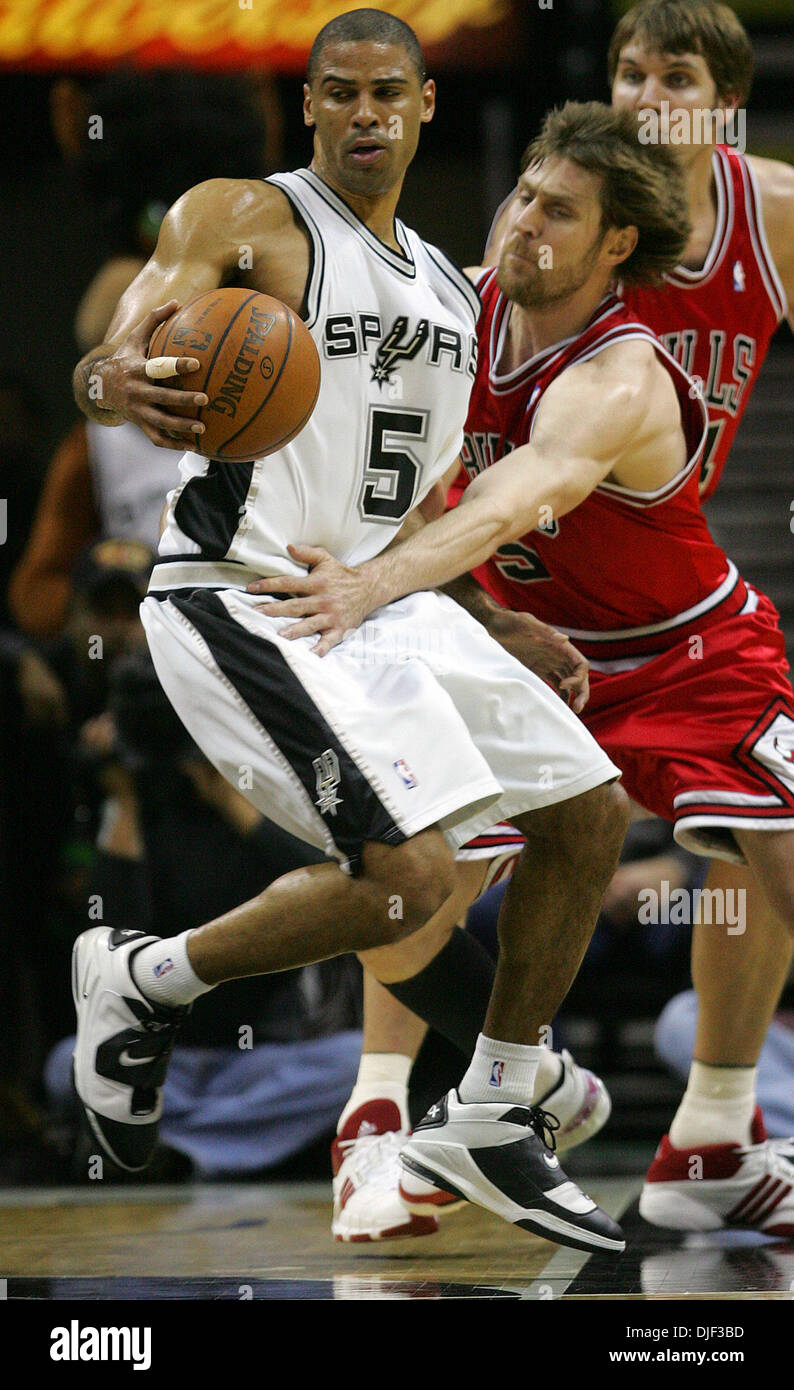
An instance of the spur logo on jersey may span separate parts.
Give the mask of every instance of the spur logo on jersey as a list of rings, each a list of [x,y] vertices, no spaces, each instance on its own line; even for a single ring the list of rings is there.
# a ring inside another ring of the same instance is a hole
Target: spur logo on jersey
[[[419,321],[412,335],[408,337],[408,316],[398,316],[387,336],[379,344],[372,366],[372,380],[381,385],[391,380],[392,373],[404,361],[412,361],[427,340],[429,332],[429,322],[426,318]]]
[[[475,334],[465,334],[450,326],[439,324],[425,318],[412,321],[405,315],[399,315],[385,332],[380,314],[368,313],[330,315],[325,320],[322,339],[324,357],[329,360],[370,355],[374,347],[374,355],[370,358],[371,380],[381,387],[393,383],[395,374],[406,364],[421,357],[424,365],[438,367],[447,364],[453,371],[464,372],[473,379],[475,374],[477,355],[477,340]]]
[[[327,749],[320,756],[314,759],[312,764],[315,772],[317,797],[316,804],[321,814],[330,814],[335,816],[337,806],[341,804],[342,800],[337,794],[337,790],[341,782],[341,775],[338,757],[333,750]]]

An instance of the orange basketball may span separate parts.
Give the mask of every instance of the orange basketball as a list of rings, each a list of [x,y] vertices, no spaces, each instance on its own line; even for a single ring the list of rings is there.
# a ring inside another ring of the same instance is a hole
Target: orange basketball
[[[209,403],[198,410],[196,418],[205,425],[205,433],[196,436],[196,447],[203,456],[234,462],[248,461],[274,452],[292,440],[306,424],[316,403],[320,382],[320,364],[316,346],[305,324],[282,302],[254,290],[223,288],[204,294],[178,309],[166,322],[158,326],[149,343],[148,356],[195,357],[202,363],[196,372],[164,380],[160,384],[208,394]]]

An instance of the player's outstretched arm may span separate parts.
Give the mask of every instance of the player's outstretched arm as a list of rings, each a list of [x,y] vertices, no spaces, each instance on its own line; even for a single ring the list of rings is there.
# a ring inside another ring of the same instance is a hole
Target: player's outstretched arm
[[[290,215],[288,202],[279,191],[257,181],[214,179],[188,190],[171,208],[164,219],[154,254],[122,296],[108,330],[107,339],[83,358],[75,370],[73,384],[76,401],[86,415],[102,424],[117,425],[130,419],[159,446],[182,450],[191,447],[203,427],[195,422],[195,410],[207,399],[163,384],[164,379],[198,369],[196,358],[162,359],[170,365],[154,378],[147,370],[146,352],[153,330],[170,316],[179,305],[221,285],[238,266],[241,243],[278,234],[280,224]]]
[[[265,578],[248,586],[251,593],[292,593],[297,597],[262,607],[264,611],[302,619],[283,634],[291,638],[322,633],[315,649],[322,656],[376,609],[414,591],[437,588],[483,564],[500,546],[570,512],[617,467],[623,469],[620,481],[628,481],[624,461],[649,432],[646,418],[656,410],[656,391],[649,388],[648,376],[655,364],[652,348],[645,354],[625,351],[625,346],[646,348],[632,344],[615,348],[569,371],[549,388],[537,418],[536,438],[486,469],[468,486],[457,508],[432,522],[400,546],[387,550],[358,568],[346,568],[320,548],[291,545],[291,555],[311,571],[304,577]],[[680,424],[674,392],[671,405]],[[630,361],[637,370],[625,371]],[[659,432],[656,420],[651,432]]]

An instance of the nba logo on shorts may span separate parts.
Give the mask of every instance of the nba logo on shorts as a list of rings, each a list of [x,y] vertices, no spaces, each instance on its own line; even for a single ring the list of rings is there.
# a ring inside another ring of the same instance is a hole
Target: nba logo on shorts
[[[393,762],[393,766],[404,783],[409,789],[415,789],[418,785],[417,779],[404,759],[398,759]]]
[[[159,979],[174,968],[174,961],[169,957],[160,962],[154,967],[153,972],[154,976]]]
[[[504,1068],[504,1061],[496,1061],[493,1063],[489,1081],[489,1085],[500,1088],[502,1080]]]

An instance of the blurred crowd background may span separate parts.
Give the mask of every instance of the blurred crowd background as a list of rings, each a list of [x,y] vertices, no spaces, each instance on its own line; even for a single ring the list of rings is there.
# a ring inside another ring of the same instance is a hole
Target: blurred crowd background
[[[63,1182],[83,1169],[70,1092],[70,950],[76,934],[98,921],[174,935],[254,895],[283,871],[319,857],[263,819],[207,764],[170,711],[148,660],[137,610],[156,548],[159,511],[176,475],[177,454],[155,449],[132,425],[105,431],[78,416],[69,387],[74,362],[102,338],[120,294],[149,256],[165,210],[183,190],[210,176],[255,176],[308,163],[311,144],[302,122],[300,52],[253,63],[240,54],[143,64],[81,52],[56,58],[39,47],[26,61],[3,51],[4,5],[0,5],[0,109],[4,128],[0,366],[0,1183]],[[361,984],[358,963],[346,958],[299,972],[224,986],[196,1005],[172,1070],[163,1150],[153,1176],[182,1178],[328,1171],[326,1141],[355,1077],[360,1042]],[[461,264],[477,263],[494,209],[513,184],[519,156],[546,109],[562,99],[606,99],[607,40],[621,7],[604,0],[500,1],[489,4],[450,0],[446,30],[434,17],[428,69],[438,82],[438,109],[408,177],[400,215]],[[640,925],[636,917],[641,887],[698,885],[704,866],[674,847],[666,825],[640,820],[633,828],[587,961],[556,1025],[555,1046],[569,1045],[606,1075],[616,1102],[613,1138],[654,1136],[674,1106],[690,1020],[687,924]],[[781,609],[790,649],[794,643],[794,595],[791,588],[794,394],[794,346],[787,327],[779,332],[710,516],[716,534],[748,577],[770,593]],[[749,152],[794,160],[794,21],[789,0],[734,4],[752,34],[758,66],[747,126]],[[444,1088],[442,1072],[461,1070],[461,1060],[440,1047],[425,1049],[414,1076],[414,1110]],[[471,912],[471,928],[492,945],[499,888]],[[318,24],[348,7],[317,2]],[[421,3],[410,17],[423,38]]]

